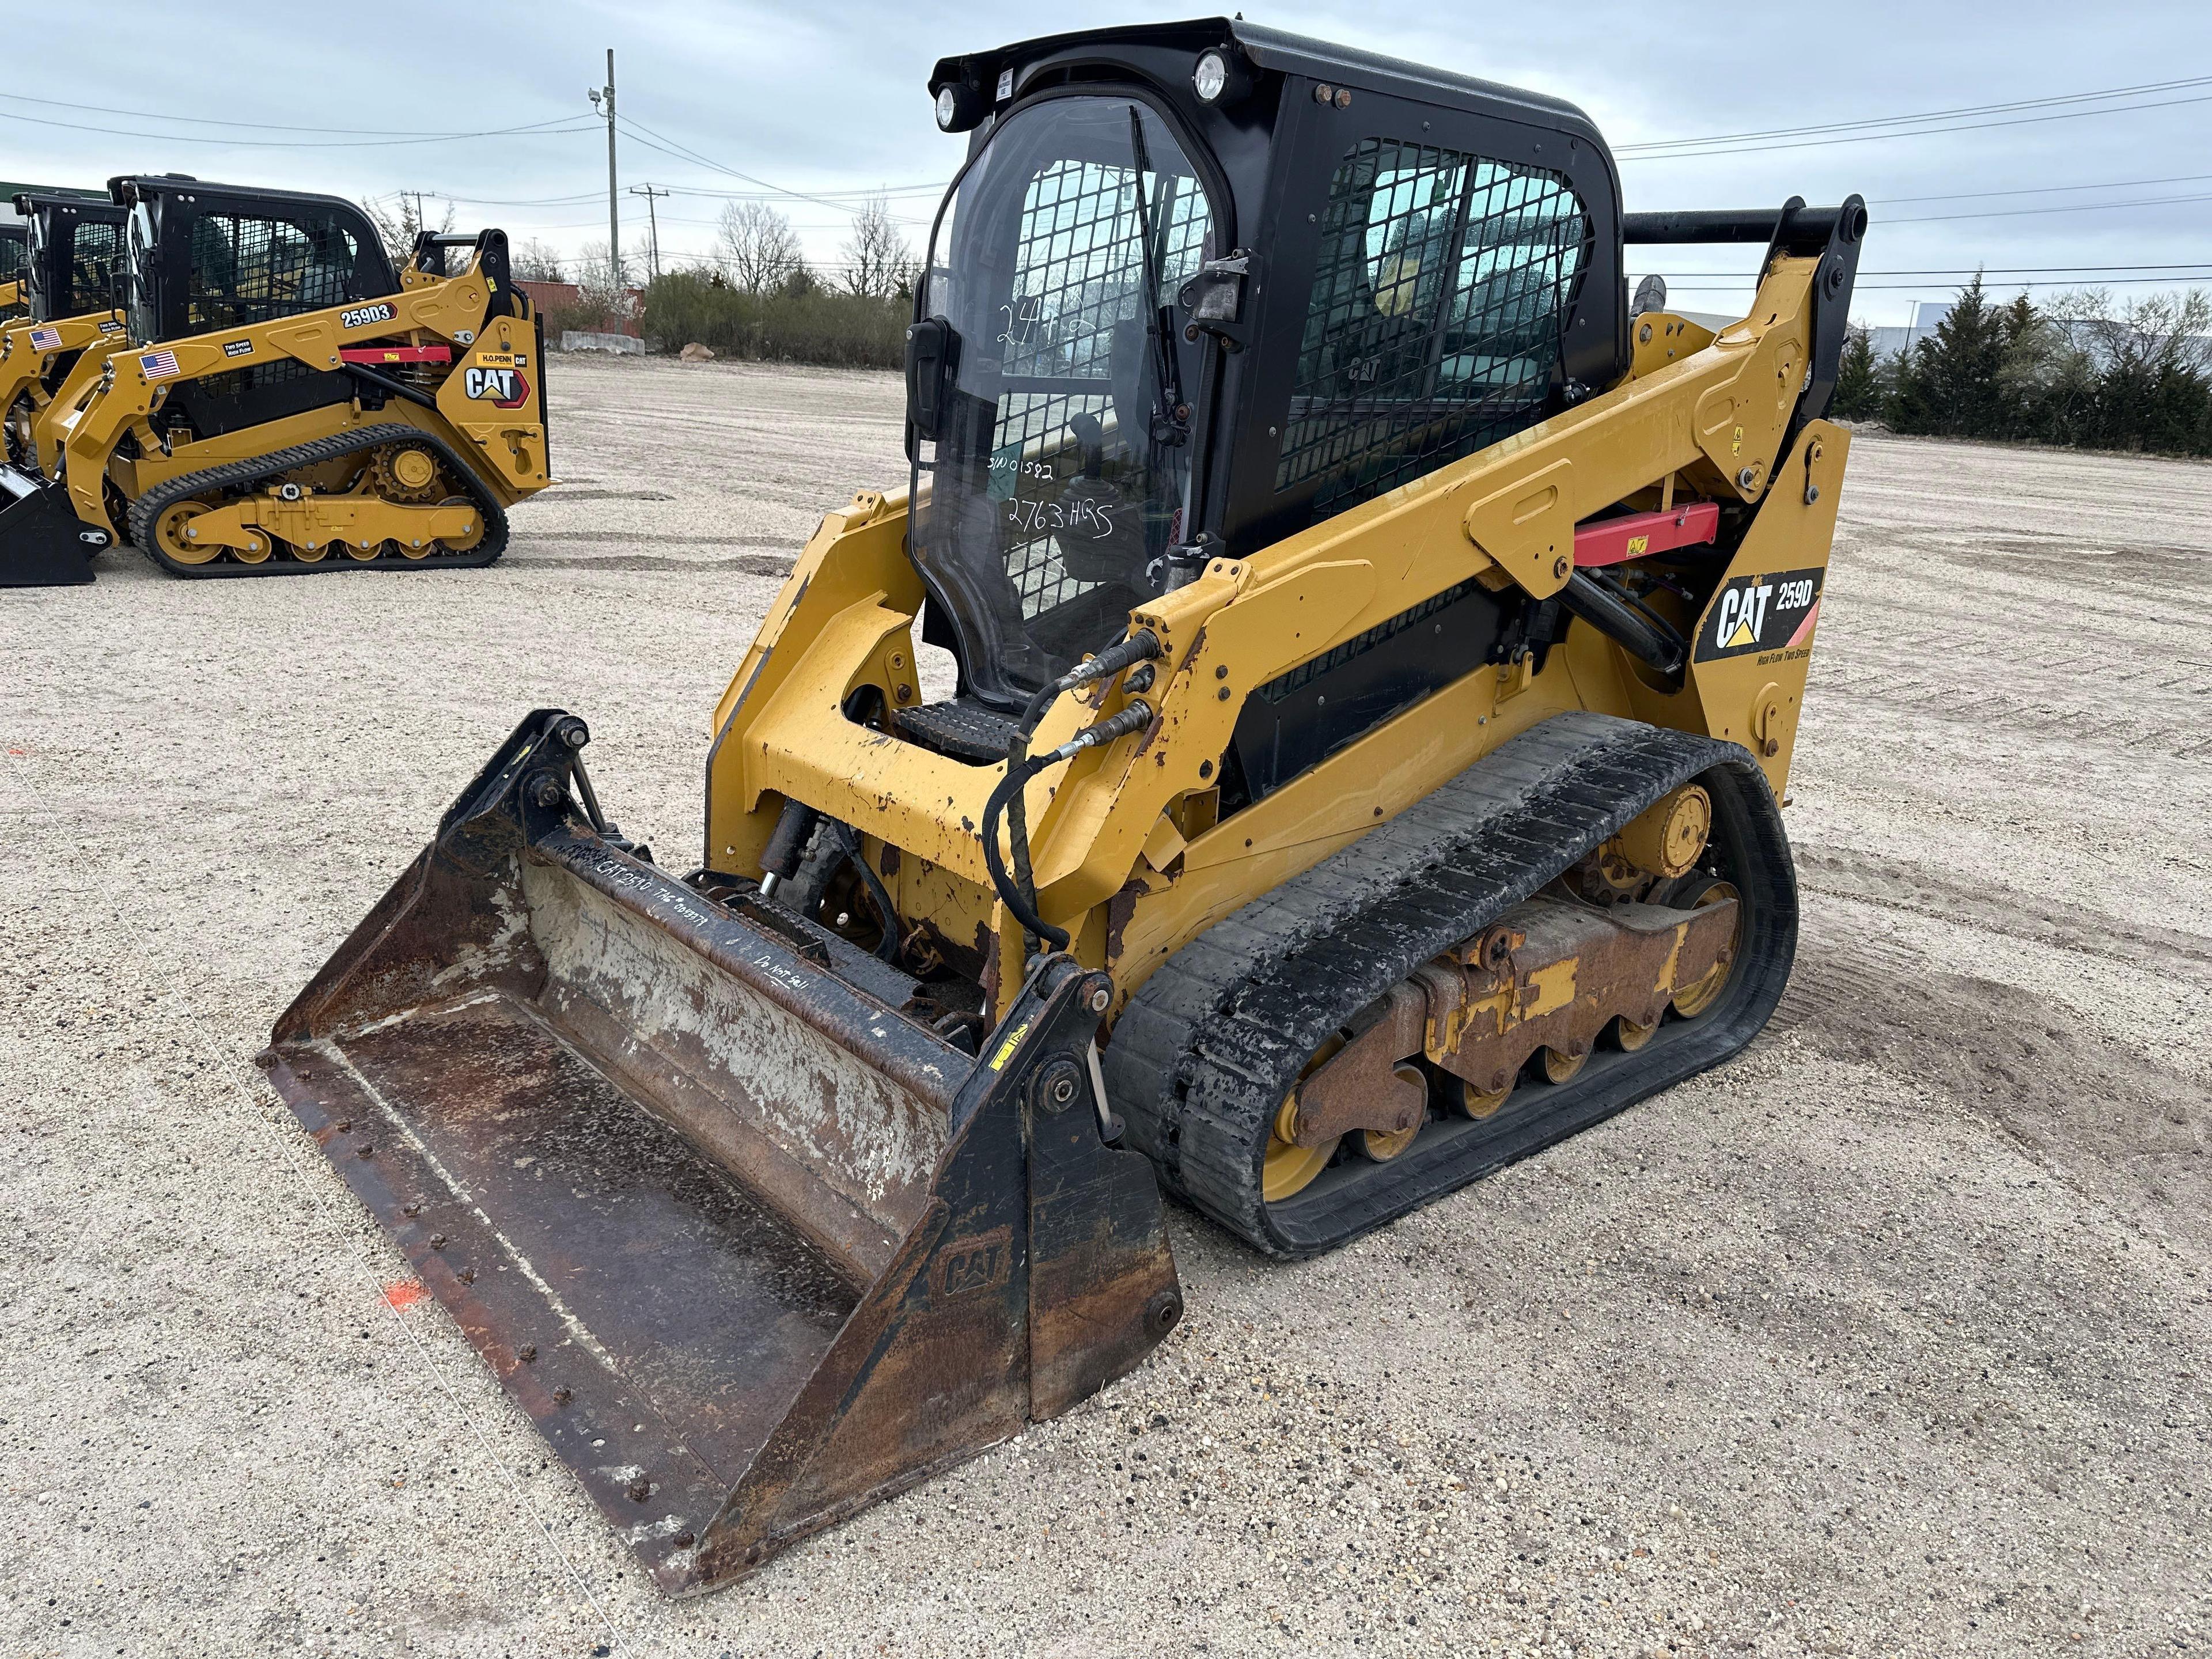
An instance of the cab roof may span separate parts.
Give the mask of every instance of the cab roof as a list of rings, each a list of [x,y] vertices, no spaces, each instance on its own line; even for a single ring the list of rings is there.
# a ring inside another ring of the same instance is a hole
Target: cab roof
[[[347,198],[257,186],[232,185],[179,173],[119,175],[108,180],[111,200],[126,209],[140,198],[184,195],[216,204],[264,204],[295,207],[307,205],[341,208],[359,217],[360,206]]]
[[[1016,95],[1024,88],[1024,66],[1054,59],[1054,67],[1067,67],[1086,47],[1099,49],[1102,60],[1111,61],[1116,47],[1185,48],[1194,58],[1207,48],[1232,44],[1255,68],[1488,114],[1501,113],[1500,106],[1516,106],[1547,125],[1600,137],[1586,112],[1564,100],[1443,70],[1301,36],[1245,21],[1216,16],[1176,22],[1127,26],[1039,37],[983,52],[939,59],[928,82],[931,96],[949,83],[993,89],[1002,69],[1016,70]]]
[[[122,210],[105,198],[92,193],[56,189],[30,189],[19,191],[12,198],[16,212],[27,217],[40,209],[65,209],[97,222],[121,222]]]

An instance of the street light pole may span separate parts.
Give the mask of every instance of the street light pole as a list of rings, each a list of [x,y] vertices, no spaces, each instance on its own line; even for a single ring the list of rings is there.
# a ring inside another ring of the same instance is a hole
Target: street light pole
[[[615,301],[619,303],[624,288],[619,240],[614,58],[612,47],[607,50],[606,82],[603,88],[587,89],[593,106],[604,112],[607,127],[608,161],[609,254]]]

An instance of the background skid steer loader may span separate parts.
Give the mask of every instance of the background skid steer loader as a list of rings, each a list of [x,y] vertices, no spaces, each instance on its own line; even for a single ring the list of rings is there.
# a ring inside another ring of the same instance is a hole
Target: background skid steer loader
[[[7,462],[28,472],[45,470],[36,447],[35,425],[82,354],[88,349],[124,343],[126,326],[119,294],[125,276],[123,210],[112,203],[55,192],[26,191],[14,198],[27,233],[23,278],[29,307],[27,318],[0,329],[0,425],[4,427]]]
[[[507,507],[547,484],[541,327],[527,297],[509,282],[504,233],[419,237],[408,268],[395,274],[367,216],[340,198],[229,187],[169,174],[112,180],[114,199],[127,210],[128,333],[140,349],[79,362],[36,429],[53,454],[46,477],[13,467],[0,471],[1,585],[33,585],[76,552],[128,538],[172,574],[236,575],[489,564],[504,550]]]
[[[582,720],[534,713],[450,811],[427,849],[278,1023],[264,1059],[278,1089],[665,1587],[682,1592],[743,1573],[782,1544],[1066,1406],[1136,1364],[1182,1308],[1158,1208],[1163,1188],[1272,1256],[1320,1253],[1737,1053],[1772,1012],[1795,953],[1796,890],[1780,815],[1848,443],[1821,416],[1838,366],[1864,207],[1628,216],[1603,139],[1577,110],[1552,100],[1220,19],[1065,35],[940,63],[930,83],[942,127],[974,135],[924,271],[908,344],[908,489],[861,494],[811,540],[714,714],[702,867],[675,880],[607,822],[581,764]],[[1738,240],[1764,250],[1753,310],[1717,335],[1662,312],[1628,313],[1626,241]],[[959,695],[921,702],[915,634],[955,653]]]
[[[22,269],[27,235],[27,227],[20,222],[0,222],[0,322],[11,321],[23,315],[27,308]]]

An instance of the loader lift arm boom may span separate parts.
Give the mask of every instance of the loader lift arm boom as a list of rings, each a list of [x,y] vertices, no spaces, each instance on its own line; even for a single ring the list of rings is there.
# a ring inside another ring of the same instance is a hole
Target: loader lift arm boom
[[[1210,787],[1245,695],[1456,586],[1492,570],[1539,601],[1569,586],[1577,526],[1656,480],[1697,470],[1742,505],[1756,507],[1774,487],[1808,392],[1820,392],[1814,346],[1838,301],[1828,272],[1842,269],[1844,304],[1863,207],[1830,210],[1841,246],[1771,258],[1749,314],[1702,349],[1671,362],[1647,343],[1624,382],[1499,444],[1244,558],[1216,557],[1195,580],[1139,608],[1132,622],[1157,634],[1170,670],[1148,697],[1158,714],[1151,727],[1036,777],[1028,791],[1040,914],[1065,927],[1118,892],[1163,811],[1176,798]],[[733,758],[710,775],[709,863],[739,868],[760,835],[740,823],[765,795],[803,800],[897,846],[926,834],[932,860],[981,884],[990,880],[979,839],[927,833],[949,790],[962,819],[979,824],[1002,770],[927,763],[888,778],[868,763],[878,737],[837,713],[846,686],[830,686],[843,653],[811,650],[813,627],[850,629],[860,656],[891,650],[904,623],[893,559],[904,502],[894,495],[825,521],[732,684],[717,718],[718,750]],[[1120,702],[1086,707],[1070,695],[1044,717],[1035,746],[1049,749]],[[885,593],[831,618],[823,595]],[[822,711],[796,725],[776,705]],[[815,587],[851,562],[852,579]],[[741,740],[756,720],[766,738]]]

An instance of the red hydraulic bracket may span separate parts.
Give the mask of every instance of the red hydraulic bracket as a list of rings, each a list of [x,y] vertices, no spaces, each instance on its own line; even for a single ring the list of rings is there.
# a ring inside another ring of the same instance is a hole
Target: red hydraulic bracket
[[[1575,540],[1575,564],[1579,568],[1603,567],[1690,545],[1712,543],[1717,538],[1719,508],[1715,501],[1683,502],[1667,511],[1627,514],[1596,520],[1577,527]]]
[[[418,346],[379,346],[343,349],[340,355],[343,362],[370,366],[412,363],[450,363],[452,357],[451,347],[441,344]]]

